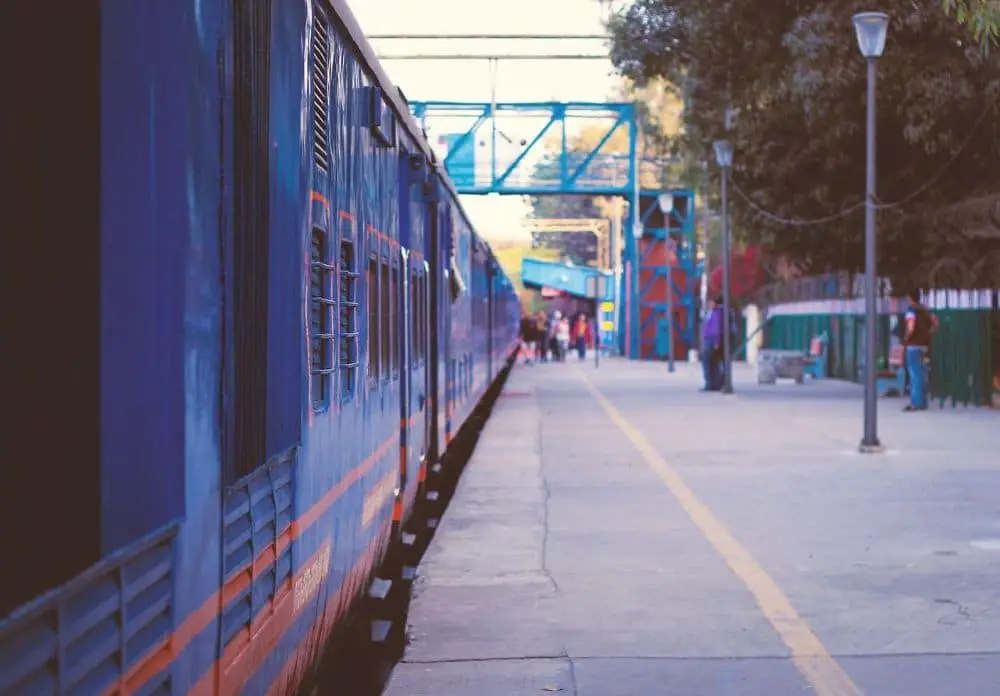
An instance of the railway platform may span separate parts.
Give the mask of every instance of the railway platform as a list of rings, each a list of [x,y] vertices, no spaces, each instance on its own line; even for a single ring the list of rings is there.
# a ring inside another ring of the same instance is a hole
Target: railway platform
[[[604,360],[514,368],[418,571],[408,620],[409,644],[386,689],[388,696],[514,696],[553,693],[581,696],[996,696],[1000,689],[1000,412],[961,409],[902,414],[900,399],[880,402],[880,434],[887,449],[882,455],[857,455],[862,423],[860,387],[833,381],[756,386],[749,372],[736,371],[734,396],[700,392],[697,370],[683,363],[670,375],[663,364]]]

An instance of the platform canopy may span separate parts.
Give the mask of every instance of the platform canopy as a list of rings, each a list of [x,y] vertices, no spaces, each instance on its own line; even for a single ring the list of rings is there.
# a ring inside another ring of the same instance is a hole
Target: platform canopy
[[[525,287],[549,292],[556,291],[579,298],[594,299],[595,293],[601,301],[609,301],[613,299],[611,274],[595,268],[548,261],[528,257],[523,259],[521,281]]]

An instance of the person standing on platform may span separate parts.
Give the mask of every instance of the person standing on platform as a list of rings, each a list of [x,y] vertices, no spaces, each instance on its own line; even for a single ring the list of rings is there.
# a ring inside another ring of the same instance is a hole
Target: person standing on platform
[[[556,330],[556,338],[558,343],[561,360],[564,361],[568,353],[571,337],[571,329],[570,322],[568,317],[562,317],[559,321]]]
[[[720,301],[709,299],[708,304],[708,311],[703,323],[702,340],[702,353],[701,357],[703,366],[704,384],[702,391],[721,391],[724,376],[720,374],[724,368],[721,357],[723,324],[722,317],[723,310]]]
[[[581,361],[585,360],[587,347],[592,343],[592,332],[587,315],[581,312],[577,318],[573,328],[573,342]]]
[[[552,318],[549,327],[549,333],[547,337],[549,348],[552,354],[554,362],[561,362],[565,360],[565,355],[559,344],[557,335],[560,322],[563,314],[558,310],[554,310]]]
[[[522,316],[520,324],[520,334],[525,365],[533,366],[533,360],[535,349],[535,324],[534,320],[526,311]]]
[[[536,341],[536,357],[540,363],[546,363],[548,360],[548,348],[549,320],[545,310],[539,310],[536,315],[535,333]]]
[[[937,318],[919,301],[919,291],[910,291],[908,295],[909,306],[905,313],[905,325],[903,341],[905,348],[905,364],[910,380],[910,404],[903,410],[908,411],[919,411],[928,409],[928,369],[930,345],[938,324]]]

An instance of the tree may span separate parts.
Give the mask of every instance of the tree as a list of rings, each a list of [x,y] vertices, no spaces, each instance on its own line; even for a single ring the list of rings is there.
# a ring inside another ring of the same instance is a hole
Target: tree
[[[687,175],[695,176],[705,161],[715,191],[718,174],[711,148],[712,140],[727,136],[735,145],[732,214],[736,228],[749,243],[762,244],[771,255],[790,259],[805,271],[858,270],[863,266],[862,230],[865,159],[865,71],[853,37],[850,16],[867,7],[853,0],[638,0],[611,19],[612,59],[620,73],[640,84],[658,78],[680,86],[686,101],[679,147],[687,164]],[[939,3],[886,0],[882,5],[892,18],[885,57],[879,63],[878,122],[879,198],[886,203],[909,197],[906,204],[880,214],[880,270],[900,278],[924,258],[954,251],[961,240],[925,223],[929,212],[974,194],[996,190],[1000,180],[996,166],[998,126],[990,110],[1000,91],[998,60],[970,47],[964,28],[949,20]],[[786,219],[832,218],[820,225],[782,225],[759,213],[761,208]],[[726,133],[727,112],[736,116]]]
[[[959,23],[971,29],[974,39],[979,42],[982,49],[986,52],[1000,40],[1000,4],[994,0],[943,0],[943,7],[945,11],[953,14]]]

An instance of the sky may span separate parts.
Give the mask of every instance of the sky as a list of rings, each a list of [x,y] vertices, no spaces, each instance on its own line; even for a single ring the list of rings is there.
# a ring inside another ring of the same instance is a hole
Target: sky
[[[487,34],[603,35],[601,4],[596,0],[493,0],[487,3],[474,0],[348,0],[352,11],[366,35]],[[614,76],[609,60],[576,60],[498,61],[495,78],[497,101],[607,101],[619,81]],[[383,68],[411,101],[465,101],[490,102],[491,92],[489,61],[383,60]],[[484,54],[546,54],[605,53],[603,41],[547,40],[488,41],[405,39],[371,40],[378,55],[463,53]],[[527,236],[521,223],[530,209],[520,196],[463,196],[462,202],[478,231],[490,240],[523,239]],[[542,123],[522,119],[501,127],[517,142],[523,137],[530,139]],[[468,128],[454,125],[463,121],[450,121],[449,130],[462,132]],[[428,130],[448,124],[428,124]]]

